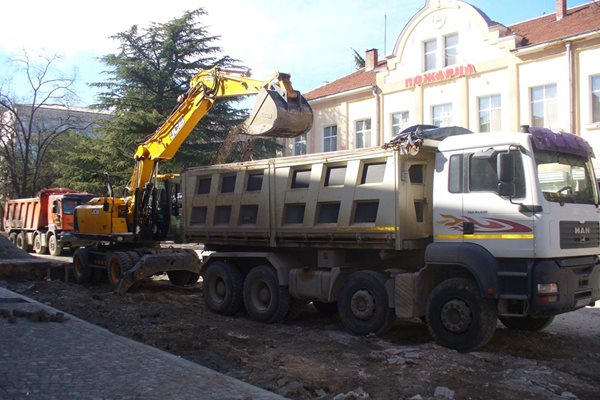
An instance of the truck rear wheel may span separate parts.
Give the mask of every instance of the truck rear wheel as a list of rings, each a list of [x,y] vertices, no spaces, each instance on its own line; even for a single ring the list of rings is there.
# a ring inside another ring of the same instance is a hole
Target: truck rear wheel
[[[243,305],[243,292],[244,280],[241,272],[233,265],[229,263],[221,261],[210,262],[203,274],[203,297],[206,304],[210,310],[216,313],[224,315],[233,315],[239,311]]]
[[[16,237],[16,247],[24,251],[28,251],[28,247],[26,237],[24,232],[19,232]]]
[[[280,287],[276,272],[273,268],[265,265],[261,265],[253,268],[248,274],[244,282],[243,292],[244,304],[250,317],[258,321],[269,323],[279,322],[284,319],[288,312],[290,307],[291,298],[286,287]]]
[[[47,247],[42,245],[42,235],[40,234],[36,234],[33,243],[33,250],[34,250],[36,254],[44,254],[48,251]]]
[[[109,283],[113,289],[117,287],[124,273],[132,267],[132,262],[130,258],[126,252],[117,251],[113,253],[108,257],[107,264],[107,274]]]
[[[546,328],[553,322],[554,316],[552,316],[541,318],[534,318],[529,316],[523,317],[505,317],[499,316],[500,321],[508,328],[510,329],[526,331],[540,331]]]
[[[17,234],[16,232],[12,232],[11,234],[10,232],[8,239],[9,237],[10,242],[14,244],[16,247],[17,241]]]
[[[92,275],[92,271],[89,265],[88,256],[88,252],[85,248],[81,248],[76,250],[73,256],[73,271],[75,282],[79,284],[84,284],[90,282]]]
[[[55,235],[50,235],[48,239],[48,249],[50,254],[54,256],[60,256],[62,252],[62,245],[58,240]]]
[[[453,278],[442,282],[434,288],[429,297],[426,310],[427,324],[430,333],[438,344],[460,351],[471,351],[483,346],[491,339],[495,331],[497,322],[497,314],[495,301],[483,298],[476,283],[472,279],[458,278]]]
[[[358,335],[365,335],[370,333],[381,334],[389,329],[394,319],[394,310],[389,307],[389,301],[385,285],[385,277],[381,274],[374,271],[359,271],[351,274],[342,285],[338,298],[338,313],[343,324],[351,333]]]

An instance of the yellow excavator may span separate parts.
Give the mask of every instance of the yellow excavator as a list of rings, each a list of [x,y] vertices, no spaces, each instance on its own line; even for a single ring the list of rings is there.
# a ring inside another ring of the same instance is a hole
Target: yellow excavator
[[[195,282],[198,278],[199,262],[194,252],[175,249],[160,249],[155,244],[166,237],[172,210],[176,210],[176,205],[172,203],[169,177],[158,173],[158,162],[171,160],[197,124],[211,109],[218,99],[257,94],[256,103],[241,131],[253,136],[290,138],[302,135],[311,129],[313,118],[312,111],[305,98],[293,88],[288,74],[276,73],[264,81],[251,78],[247,70],[216,67],[198,72],[191,80],[189,89],[179,100],[179,104],[160,127],[146,140],[139,145],[134,155],[135,164],[128,187],[129,195],[125,197],[116,197],[107,174],[108,196],[95,198],[75,210],[75,225],[73,234],[78,241],[87,241],[94,244],[76,250],[73,259],[75,281],[82,283],[100,279],[106,269],[109,282],[119,291],[124,292],[133,282],[158,272],[167,272],[172,283],[182,285]],[[158,189],[162,181],[165,189]]]

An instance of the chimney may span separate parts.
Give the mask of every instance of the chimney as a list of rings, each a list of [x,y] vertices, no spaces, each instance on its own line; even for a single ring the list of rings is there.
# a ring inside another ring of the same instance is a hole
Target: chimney
[[[376,49],[370,49],[366,51],[365,60],[365,71],[370,71],[374,69],[377,65],[378,61],[378,50]]]
[[[556,20],[558,21],[563,19],[567,14],[567,0],[556,0]]]

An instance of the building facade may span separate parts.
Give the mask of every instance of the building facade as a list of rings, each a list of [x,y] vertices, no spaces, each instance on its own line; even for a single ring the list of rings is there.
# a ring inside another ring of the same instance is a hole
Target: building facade
[[[314,127],[304,136],[290,140],[287,147],[287,154],[301,154],[381,145],[406,127],[417,124],[429,124],[439,126],[462,126],[474,132],[518,131],[521,125],[540,126],[576,133],[588,139],[600,154],[600,3],[592,2],[568,9],[566,0],[557,0],[555,13],[509,26],[493,21],[482,11],[466,2],[455,0],[427,0],[423,8],[412,17],[399,35],[392,54],[380,61],[376,50],[368,50],[365,59],[365,67],[305,94],[314,111]]]

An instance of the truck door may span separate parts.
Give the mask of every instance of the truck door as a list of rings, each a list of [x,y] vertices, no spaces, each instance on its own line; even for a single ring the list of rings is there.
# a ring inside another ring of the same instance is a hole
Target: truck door
[[[467,151],[462,155],[463,205],[462,214],[459,218],[464,242],[476,243],[487,249],[494,257],[532,257],[534,249],[534,226],[533,213],[528,211],[522,204],[532,204],[532,188],[525,176],[531,176],[525,169],[531,167],[524,165],[523,156],[519,150],[510,150],[513,156],[514,164],[514,196],[503,196],[499,195],[498,160],[499,154],[508,152],[508,148],[500,149],[489,148]]]

